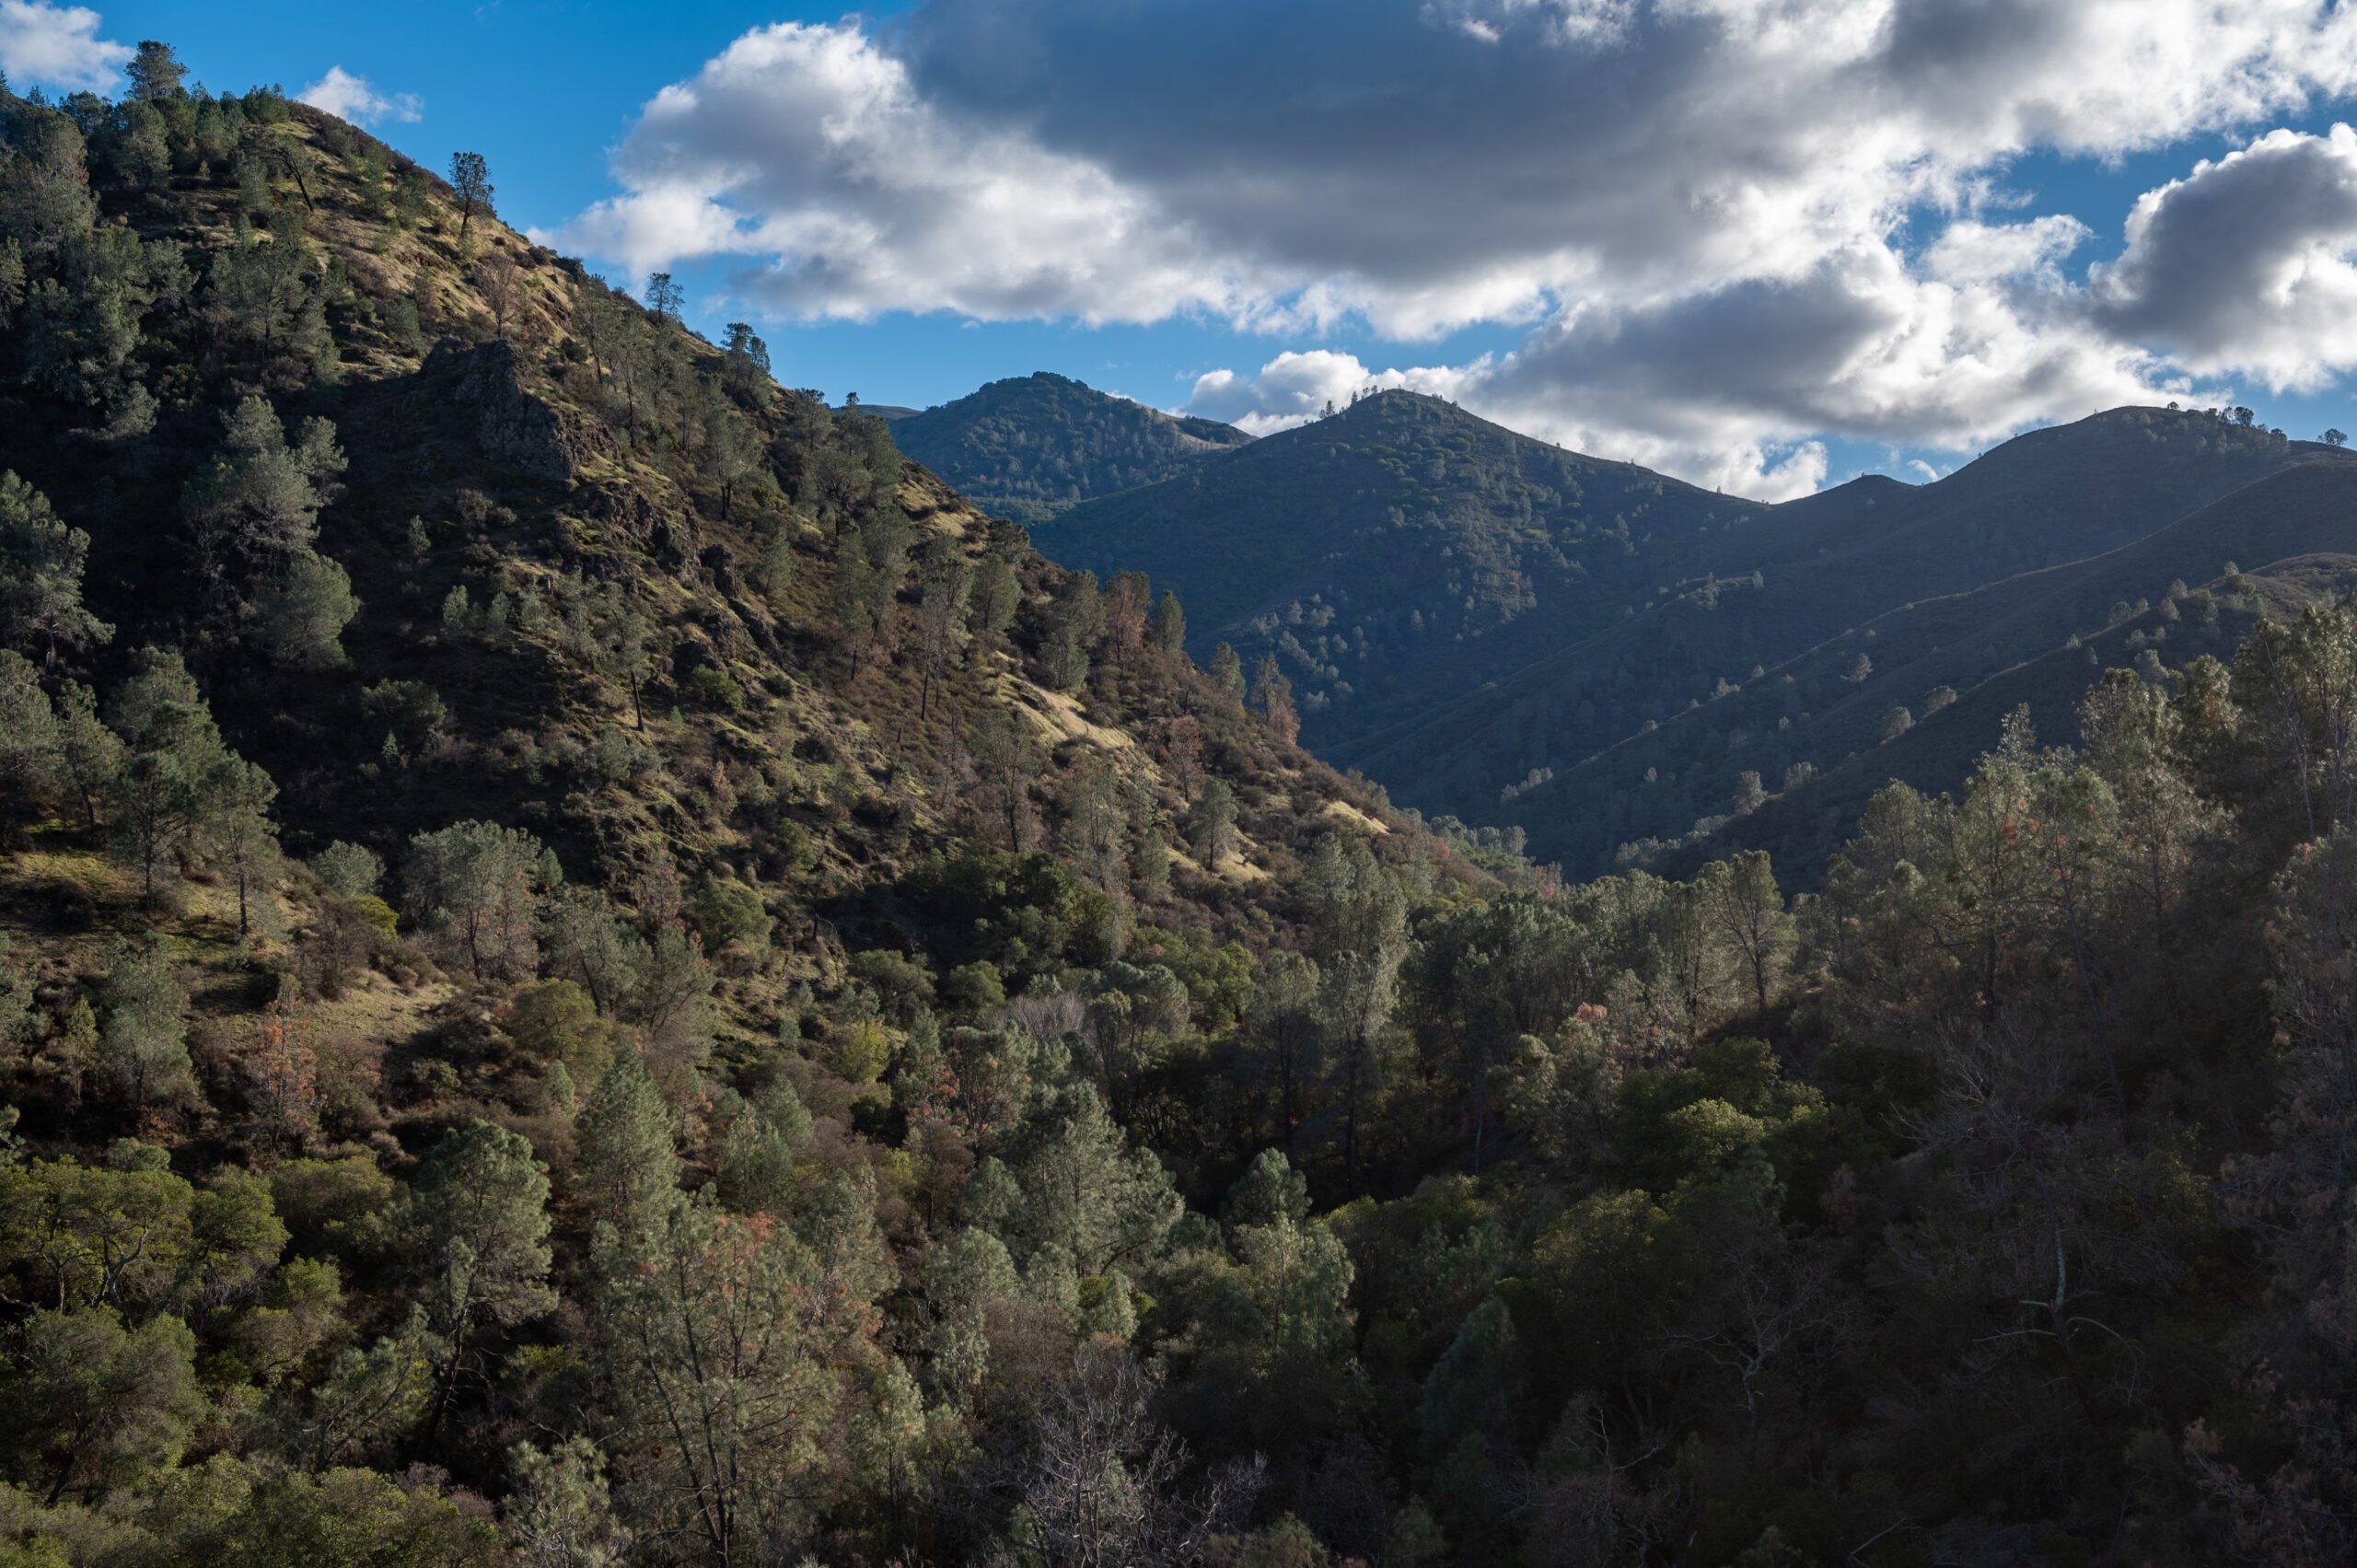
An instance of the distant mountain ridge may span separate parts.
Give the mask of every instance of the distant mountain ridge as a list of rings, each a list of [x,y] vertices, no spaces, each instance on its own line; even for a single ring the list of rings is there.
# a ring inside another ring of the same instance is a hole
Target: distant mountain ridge
[[[1621,843],[1685,835],[1697,821],[1729,814],[1747,771],[1776,795],[1789,769],[1803,763],[1832,782],[1802,781],[1793,792],[1819,814],[1854,807],[1891,776],[1933,791],[1956,785],[1993,741],[1998,720],[2026,701],[2048,740],[2074,741],[2075,703],[2101,666],[2132,664],[2143,651],[2172,670],[2204,654],[2228,659],[2257,613],[2282,609],[2322,580],[2316,563],[2357,556],[2357,462],[2314,457],[2238,490],[2141,540],[2108,552],[1894,610],[1810,649],[1724,696],[1622,739],[1505,803],[1500,819],[1525,826],[1533,853],[1576,865],[1600,863]],[[1821,854],[1848,832],[1848,822],[1819,833],[1808,849]]]
[[[1199,654],[1225,640],[1250,664],[1272,654],[1293,683],[1309,744],[1423,809],[1525,829],[1535,851],[1587,870],[1621,842],[1676,838],[1724,805],[1741,771],[1760,771],[1772,788],[1794,762],[1829,766],[1836,730],[1805,721],[1820,699],[1723,728],[1719,699],[1895,611],[2123,551],[2193,512],[2288,469],[2314,465],[2325,489],[2357,479],[2346,453],[2186,411],[2125,408],[2007,441],[1951,476],[1916,487],[1876,475],[1779,506],[1713,494],[1642,469],[1567,453],[1416,393],[1388,392],[1157,484],[1076,506],[1035,530],[1044,551],[1072,566],[1145,568],[1186,600]],[[2075,599],[2030,613],[2004,646],[1976,642],[1975,668],[1921,684],[1969,682],[2089,629]],[[2096,566],[2078,592],[2133,602],[2160,595],[2174,576],[2207,582],[2228,557],[2174,564],[2154,582],[2143,555]],[[1663,750],[1656,730],[1691,742],[1643,766],[1676,769],[1677,786],[1600,798],[1589,758]]]
[[[986,509],[1028,523],[1040,521],[1079,502],[1170,478],[1209,455],[1248,444],[1252,438],[1241,430],[1210,420],[1169,414],[1124,398],[1106,394],[1071,378],[1045,371],[993,382],[949,403],[919,412],[888,411],[900,447]]]

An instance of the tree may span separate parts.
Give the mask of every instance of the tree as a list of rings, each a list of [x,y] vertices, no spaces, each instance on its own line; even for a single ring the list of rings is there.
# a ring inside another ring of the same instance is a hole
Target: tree
[[[1084,1082],[1044,1095],[1028,1116],[1013,1145],[1012,1167],[1024,1198],[1007,1225],[1007,1236],[1017,1256],[1028,1262],[1044,1249],[1056,1248],[1083,1274],[1100,1274],[1150,1256],[1184,1208],[1167,1172],[1151,1150],[1129,1148],[1095,1086]]]
[[[424,1161],[394,1225],[429,1280],[429,1314],[448,1343],[433,1423],[437,1427],[448,1405],[473,1335],[485,1327],[512,1327],[552,1309],[557,1302],[547,1283],[551,1265],[548,1177],[524,1137],[480,1120],[447,1134]]]
[[[1214,648],[1207,670],[1215,687],[1239,703],[1246,698],[1246,685],[1242,671],[1240,659],[1232,646],[1223,642]]]
[[[490,214],[493,192],[486,160],[481,153],[462,151],[453,155],[448,180],[461,213],[459,243],[464,247],[472,217],[478,211]]]
[[[509,1451],[514,1487],[504,1514],[510,1539],[525,1568],[623,1568],[633,1537],[615,1517],[606,1478],[603,1455],[586,1438],[576,1434],[544,1450],[528,1442],[520,1443]]]
[[[463,957],[472,976],[519,978],[532,971],[538,958],[533,919],[535,885],[540,876],[542,848],[530,833],[482,821],[468,821],[412,838],[404,872],[406,902],[413,921],[440,934]]]
[[[638,989],[647,956],[645,942],[625,925],[611,898],[594,889],[563,885],[541,903],[542,938],[549,972],[575,980],[588,993],[601,1016],[617,1017]]]
[[[382,859],[366,847],[338,840],[311,858],[310,866],[331,891],[346,900],[377,896],[384,869]]]
[[[772,371],[767,346],[748,323],[738,321],[726,324],[724,349],[723,380],[728,390],[743,401],[757,405],[764,400]]]
[[[1212,777],[1205,784],[1192,812],[1191,838],[1197,860],[1206,871],[1215,872],[1221,861],[1237,853],[1237,811],[1233,788],[1225,778]]]
[[[1266,655],[1258,663],[1250,698],[1260,707],[1270,728],[1281,740],[1290,744],[1297,738],[1301,721],[1293,702],[1291,682],[1283,673],[1280,664],[1273,655]]]
[[[494,336],[505,340],[506,319],[520,300],[523,290],[522,274],[515,261],[503,250],[493,249],[476,267],[474,276],[477,290],[492,311]]]
[[[209,712],[179,655],[149,648],[137,656],[134,676],[117,690],[110,714],[110,726],[128,743],[127,756],[114,776],[109,809],[120,845],[141,869],[144,900],[152,907],[157,898],[157,873],[188,842],[202,819],[206,785],[228,756]]]
[[[2336,427],[2327,429],[2321,437],[2325,444],[2337,447],[2345,446],[2348,439],[2346,433]]]
[[[1186,633],[1186,619],[1179,600],[1175,592],[1166,589],[1155,608],[1152,621],[1151,632],[1155,645],[1166,654],[1177,655],[1183,649]]]
[[[191,1086],[191,1063],[186,1046],[185,993],[161,942],[151,935],[143,940],[118,938],[109,952],[106,978],[100,992],[105,1012],[98,1066],[132,1105],[134,1115],[143,1114],[153,1099],[178,1098]]]
[[[975,568],[970,595],[972,632],[986,646],[996,646],[1013,622],[1021,597],[1020,584],[1013,568],[1004,556],[993,552],[984,555]]]
[[[704,459],[704,467],[719,483],[722,520],[729,519],[737,486],[760,471],[764,453],[756,433],[742,415],[723,403],[714,403],[707,424]]]
[[[1213,1538],[1237,1529],[1257,1489],[1256,1471],[1222,1469],[1194,1496],[1182,1495],[1177,1484],[1188,1463],[1185,1449],[1149,1412],[1155,1385],[1121,1345],[1086,1347],[1046,1390],[1036,1416],[1035,1440],[1014,1479],[1022,1504],[1011,1560],[1026,1568],[1082,1568],[1118,1563],[1141,1568],[1172,1568],[1202,1561]]]
[[[973,578],[961,551],[952,544],[930,551],[920,572],[917,624],[917,651],[922,671],[920,721],[929,714],[929,699],[934,684],[946,674],[964,646],[968,633],[968,610]]]
[[[1251,1037],[1265,1060],[1273,1092],[1277,1134],[1284,1150],[1293,1151],[1300,1128],[1313,1108],[1313,1095],[1326,1074],[1326,1037],[1319,1005],[1322,976],[1315,960],[1301,954],[1276,954],[1264,964],[1248,1017]]]
[[[82,529],[69,528],[55,516],[45,497],[12,472],[0,472],[0,645],[52,658],[60,648],[76,650],[110,640],[113,630],[84,608],[82,584],[90,540]]]
[[[654,1525],[695,1540],[700,1557],[722,1564],[750,1560],[765,1543],[783,1542],[799,1532],[837,1401],[836,1380],[826,1365],[813,1260],[793,1233],[766,1214],[737,1218],[719,1212],[710,1202],[681,1198],[640,1249],[600,1251],[598,1323],[618,1400],[616,1441],[641,1474]]]
[[[306,548],[296,553],[289,563],[284,582],[265,597],[264,614],[274,657],[293,668],[314,671],[338,668],[346,661],[340,636],[362,608],[344,569],[331,559]]]
[[[59,739],[54,712],[32,662],[15,651],[0,650],[0,826],[14,827],[18,819],[31,819],[57,784]]]
[[[1028,786],[1039,767],[1038,757],[1022,719],[1005,704],[991,704],[975,718],[969,735],[969,748],[977,777],[979,801],[984,819],[1002,836],[1006,851],[1019,854],[1026,849],[1032,822]]]
[[[1733,947],[1753,980],[1756,1007],[1764,1012],[1770,1004],[1770,976],[1779,969],[1794,940],[1794,924],[1776,883],[1767,851],[1744,851],[1726,862],[1714,862],[1705,869],[1702,879],[1706,909],[1711,919]]]
[[[332,424],[321,418],[307,418],[292,446],[272,407],[261,397],[247,397],[226,417],[224,448],[183,489],[182,505],[192,528],[201,570],[217,582],[234,556],[268,570],[294,562],[315,545],[318,513],[342,492],[335,481],[346,465]]]
[[[229,876],[237,890],[239,939],[250,935],[250,902],[254,888],[276,869],[281,856],[269,814],[278,791],[264,770],[231,754],[206,778],[198,835],[214,864]]]
[[[121,740],[99,716],[95,691],[90,688],[70,680],[61,687],[55,705],[57,750],[56,759],[60,780],[82,804],[87,826],[99,826],[99,805],[112,786],[123,764],[124,749]]]
[[[762,547],[757,579],[763,593],[775,604],[783,598],[792,581],[795,560],[791,525],[783,521],[772,529]]]
[[[72,1495],[89,1503],[175,1464],[207,1405],[195,1376],[193,1334],[178,1318],[158,1315],[130,1330],[110,1307],[34,1312],[17,1330],[17,1354],[0,1384],[0,1422],[9,1430],[7,1448],[22,1479],[41,1490],[49,1507]]]
[[[683,291],[668,272],[656,272],[649,274],[644,290],[646,308],[659,320],[678,321],[683,301]]]
[[[123,67],[132,98],[142,104],[181,97],[186,70],[170,45],[157,41],[141,40],[133,57]]]
[[[652,1235],[678,1193],[680,1164],[673,1144],[671,1114],[643,1059],[635,1051],[623,1050],[596,1085],[578,1120],[576,1132],[580,1192],[591,1221],[611,1225],[625,1243]]]

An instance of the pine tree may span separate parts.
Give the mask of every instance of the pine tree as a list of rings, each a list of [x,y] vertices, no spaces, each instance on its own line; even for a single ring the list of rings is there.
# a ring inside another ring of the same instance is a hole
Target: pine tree
[[[52,657],[61,649],[77,650],[110,640],[113,629],[84,608],[81,586],[89,546],[88,535],[58,520],[45,497],[12,472],[0,472],[0,645]]]
[[[241,941],[250,934],[250,907],[253,895],[279,865],[280,854],[270,815],[278,790],[263,770],[231,754],[205,779],[197,837],[211,859],[230,879],[237,892],[238,933]]]
[[[449,183],[459,205],[461,223],[459,239],[462,248],[466,245],[471,219],[479,211],[490,215],[493,192],[486,160],[481,153],[462,151],[453,154],[449,175]]]
[[[343,567],[329,558],[307,549],[296,553],[289,564],[283,584],[265,598],[264,613],[274,656],[294,668],[315,671],[340,668],[345,661],[340,637],[361,609]]]
[[[151,935],[142,940],[118,939],[108,953],[106,979],[101,990],[104,1016],[97,1064],[139,1115],[154,1101],[178,1098],[191,1087],[191,1062],[186,1047],[185,993],[160,941]]]
[[[576,1125],[577,1167],[586,1213],[594,1223],[612,1225],[623,1244],[654,1234],[679,1191],[680,1163],[673,1144],[671,1114],[644,1061],[635,1051],[623,1050],[593,1089]]]
[[[488,1327],[512,1327],[549,1311],[557,1302],[547,1283],[552,1260],[549,1244],[548,1177],[525,1138],[480,1120],[447,1134],[424,1161],[394,1224],[429,1279],[429,1313],[447,1342],[433,1423],[437,1427],[446,1413],[476,1333]]]

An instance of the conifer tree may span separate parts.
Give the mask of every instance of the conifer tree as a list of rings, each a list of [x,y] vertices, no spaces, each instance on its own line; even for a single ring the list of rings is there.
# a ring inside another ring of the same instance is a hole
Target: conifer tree
[[[52,657],[60,649],[77,650],[110,640],[113,630],[84,607],[81,589],[89,545],[88,535],[60,521],[44,497],[13,472],[0,472],[0,646]]]
[[[592,1222],[613,1225],[623,1243],[653,1234],[678,1193],[680,1165],[673,1142],[671,1114],[644,1061],[635,1051],[622,1050],[595,1086],[578,1119],[576,1132],[581,1196]]]
[[[489,215],[493,193],[486,159],[478,152],[460,151],[453,155],[449,174],[449,183],[459,206],[461,220],[459,240],[462,248],[467,244],[471,219],[479,211]]]

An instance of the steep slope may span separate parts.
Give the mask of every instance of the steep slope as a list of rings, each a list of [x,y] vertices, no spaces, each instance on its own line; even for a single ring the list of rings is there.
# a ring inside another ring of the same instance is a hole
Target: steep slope
[[[11,99],[20,134],[69,150],[9,164],[14,213],[34,193],[89,226],[23,247],[37,286],[0,354],[5,464],[90,540],[86,595],[112,641],[52,656],[51,672],[117,690],[151,647],[180,649],[228,745],[277,782],[280,838],[302,854],[345,840],[399,866],[415,837],[471,818],[530,831],[569,881],[622,890],[637,918],[661,921],[684,889],[742,886],[775,934],[716,976],[714,1023],[726,1049],[761,1051],[795,984],[840,981],[862,947],[903,947],[926,917],[903,908],[899,879],[963,841],[1025,854],[1066,840],[1077,775],[1120,802],[1119,830],[1095,827],[1089,872],[1057,884],[1095,910],[1097,944],[1143,923],[1233,933],[1283,922],[1299,854],[1344,821],[1397,853],[1477,872],[1259,724],[1179,656],[1090,637],[1077,683],[1036,663],[1071,585],[1064,574],[894,450],[883,422],[786,392],[523,238],[352,126],[261,91],[241,99],[185,100],[187,167],[134,177],[124,149],[101,134],[84,157],[69,122]],[[109,357],[81,351],[81,312],[129,308]],[[1132,886],[1132,850],[1150,837],[1170,856]],[[1178,720],[1190,733],[1183,777],[1162,761]],[[299,928],[317,912],[299,879],[283,920]],[[1210,780],[1234,810],[1209,829],[1200,816]],[[231,1012],[225,1040],[251,1040],[264,1015]],[[1009,591],[986,615],[981,583],[996,571]],[[199,168],[204,135],[226,149]]]
[[[1667,871],[1744,849],[1766,849],[1796,887],[1813,886],[1828,860],[1854,831],[1860,814],[1877,791],[1896,781],[1929,795],[1958,791],[2017,714],[2025,714],[2041,746],[2080,746],[2079,706],[2107,669],[2133,667],[2149,673],[2176,672],[2204,655],[2227,661],[2261,620],[2292,621],[2307,606],[2346,599],[2357,587],[2357,517],[2344,512],[2333,531],[2341,549],[2305,552],[2218,578],[1998,671],[1935,712],[1881,743],[1869,737],[1862,749],[1843,755],[1826,771],[1738,816],[1720,819],[1675,845],[1651,846],[1647,858]]]
[[[1486,691],[1447,703],[1379,735],[1328,747],[1333,760],[1382,779],[1406,800],[1485,820],[1496,812],[1504,792],[1549,771],[1560,773],[1605,747],[1740,688],[1760,671],[1915,600],[1953,593],[2119,548],[2262,476],[2305,461],[2347,462],[2350,455],[2195,413],[2128,408],[2010,441],[1939,482],[1915,488],[1864,480],[1829,493],[1749,514],[1710,540],[1705,573],[1589,640],[1566,636],[1547,655]],[[2216,571],[2223,555],[2196,573],[2199,581]]]
[[[1247,434],[1214,421],[1174,416],[1046,371],[988,384],[961,399],[919,412],[889,413],[900,447],[985,508],[1027,522],[1040,521],[1076,503],[1167,479],[1211,454],[1249,443]]]
[[[2154,610],[2159,625],[2175,628],[2177,645],[2230,657],[2237,621],[2220,622],[2206,601],[2185,598],[2185,584],[2208,582],[2236,561],[2252,565],[2314,554],[2357,553],[2357,466],[2335,457],[2316,456],[2243,488],[2136,542],[2099,555],[1891,610],[1742,682],[1741,687],[1668,717],[1511,796],[1497,819],[1525,828],[1533,854],[1574,869],[1606,864],[1620,843],[1683,837],[1699,819],[1728,814],[1747,772],[1773,793],[1793,768],[1823,772],[1878,745],[1887,728],[1925,719],[2000,673]],[[1974,752],[1958,754],[1942,787],[1961,778]],[[2043,706],[2059,712],[2075,699],[2049,692]]]

